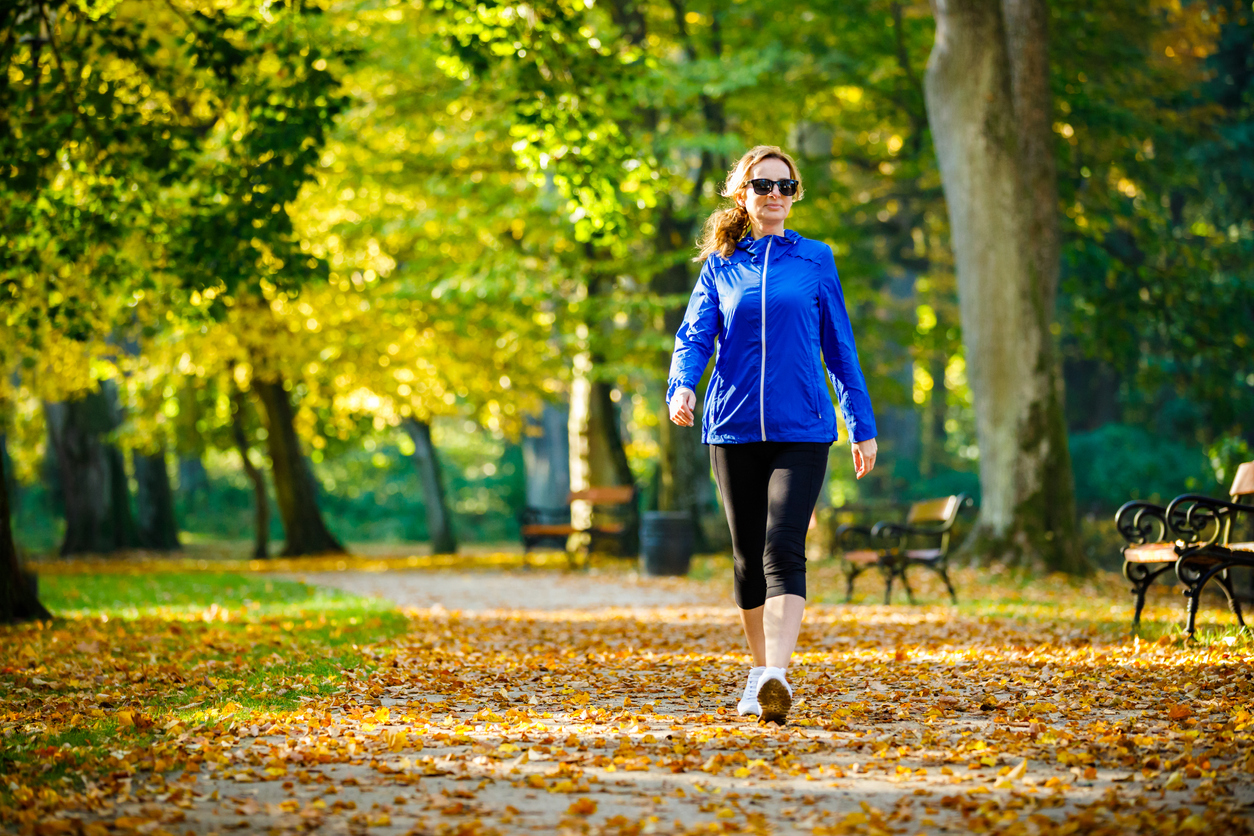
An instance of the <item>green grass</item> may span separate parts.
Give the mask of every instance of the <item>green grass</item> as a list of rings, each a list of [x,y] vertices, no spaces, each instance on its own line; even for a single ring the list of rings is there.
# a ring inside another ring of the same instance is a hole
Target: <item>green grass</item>
[[[173,718],[186,726],[217,723],[228,714],[238,723],[298,709],[302,698],[327,696],[343,688],[346,671],[368,672],[377,665],[361,648],[403,635],[409,620],[387,602],[260,575],[202,572],[45,575],[41,580],[40,598],[56,617],[52,624],[0,628],[0,771],[35,786],[51,786],[67,776],[77,783],[105,764],[112,749],[145,749]],[[147,720],[140,727],[120,727],[116,715],[123,709]],[[112,707],[99,711],[94,694],[106,694]],[[7,787],[0,785],[0,805],[9,801]]]

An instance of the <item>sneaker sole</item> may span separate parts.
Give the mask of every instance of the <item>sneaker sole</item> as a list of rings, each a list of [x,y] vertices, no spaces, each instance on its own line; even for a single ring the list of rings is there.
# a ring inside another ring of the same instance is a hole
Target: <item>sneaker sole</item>
[[[739,716],[760,716],[761,712],[761,707],[757,704],[752,704],[747,706],[743,706],[738,705],[737,710]]]
[[[779,725],[784,725],[792,702],[792,698],[784,684],[778,680],[772,679],[762,684],[758,693],[758,701],[761,708],[760,723],[774,722]]]

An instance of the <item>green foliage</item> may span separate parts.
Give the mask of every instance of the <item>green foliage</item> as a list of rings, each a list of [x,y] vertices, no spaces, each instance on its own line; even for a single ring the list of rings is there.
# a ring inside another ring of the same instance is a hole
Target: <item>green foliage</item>
[[[1118,424],[1109,424],[1090,432],[1073,434],[1070,441],[1075,479],[1077,503],[1081,511],[1101,515],[1109,514],[1129,500],[1142,499],[1165,504],[1178,495],[1188,492],[1215,493],[1217,488],[1201,446],[1169,435],[1153,433],[1141,427]]]
[[[1202,434],[1209,439],[1226,432],[1248,433],[1254,405],[1254,364],[1248,347],[1254,331],[1254,167],[1254,15],[1247,4],[1219,0],[1162,8],[1146,16],[1140,3],[1056,3],[1055,75],[1059,106],[1060,185],[1066,210],[1067,237],[1064,315],[1070,338],[1081,351],[1104,358],[1143,391],[1156,392],[1168,384],[1203,409]]]

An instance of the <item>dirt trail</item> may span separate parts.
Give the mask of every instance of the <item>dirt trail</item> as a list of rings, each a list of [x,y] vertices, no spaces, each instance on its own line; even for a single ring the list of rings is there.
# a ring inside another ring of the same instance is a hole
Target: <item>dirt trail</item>
[[[527,573],[490,574],[344,572],[301,576],[309,582],[387,598],[410,611],[413,629],[402,640],[368,649],[378,669],[354,675],[341,696],[311,702],[280,724],[236,729],[224,756],[174,786],[165,807],[133,805],[116,811],[161,817],[170,832],[203,834],[228,832],[417,834],[806,832],[811,833],[1046,832],[1063,821],[1129,833],[1196,820],[1212,832],[1249,832],[1244,813],[1254,794],[1248,785],[1212,787],[1147,770],[1093,768],[1058,760],[1075,723],[1139,724],[1133,732],[1169,736],[1168,726],[1119,701],[1081,706],[1079,693],[1050,693],[1016,675],[1037,645],[1074,643],[1077,661],[1099,651],[1084,637],[1050,634],[1048,625],[968,619],[945,607],[814,606],[808,614],[793,678],[797,699],[788,728],[762,727],[733,713],[745,670],[734,610],[698,583]]]

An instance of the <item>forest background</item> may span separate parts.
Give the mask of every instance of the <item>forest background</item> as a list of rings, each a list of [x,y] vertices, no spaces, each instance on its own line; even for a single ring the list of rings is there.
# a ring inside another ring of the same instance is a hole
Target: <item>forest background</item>
[[[517,541],[521,508],[560,506],[571,486],[638,484],[641,507],[691,511],[704,549],[725,547],[726,530],[696,433],[676,432],[665,419],[665,376],[674,333],[695,276],[693,241],[730,164],[754,143],[780,144],[798,157],[806,185],[788,226],[833,247],[880,426],[880,468],[858,483],[837,444],[822,504],[865,509],[961,490],[980,497],[980,454],[947,213],[923,88],[937,23],[927,3],[872,0],[789,4],[559,0],[514,5],[440,0],[333,2],[96,2],[24,0],[0,11],[1,102],[0,459],[16,544],[26,555],[169,547],[198,538],[284,538],[287,554],[335,550],[345,541],[427,541],[439,553],[469,542]],[[1254,12],[1247,1],[1151,2],[1049,2],[1049,84],[1062,250],[1056,318],[1050,325],[1062,373],[1071,470],[1090,563],[1116,559],[1100,526],[1124,500],[1194,491],[1221,495],[1254,436]]]

